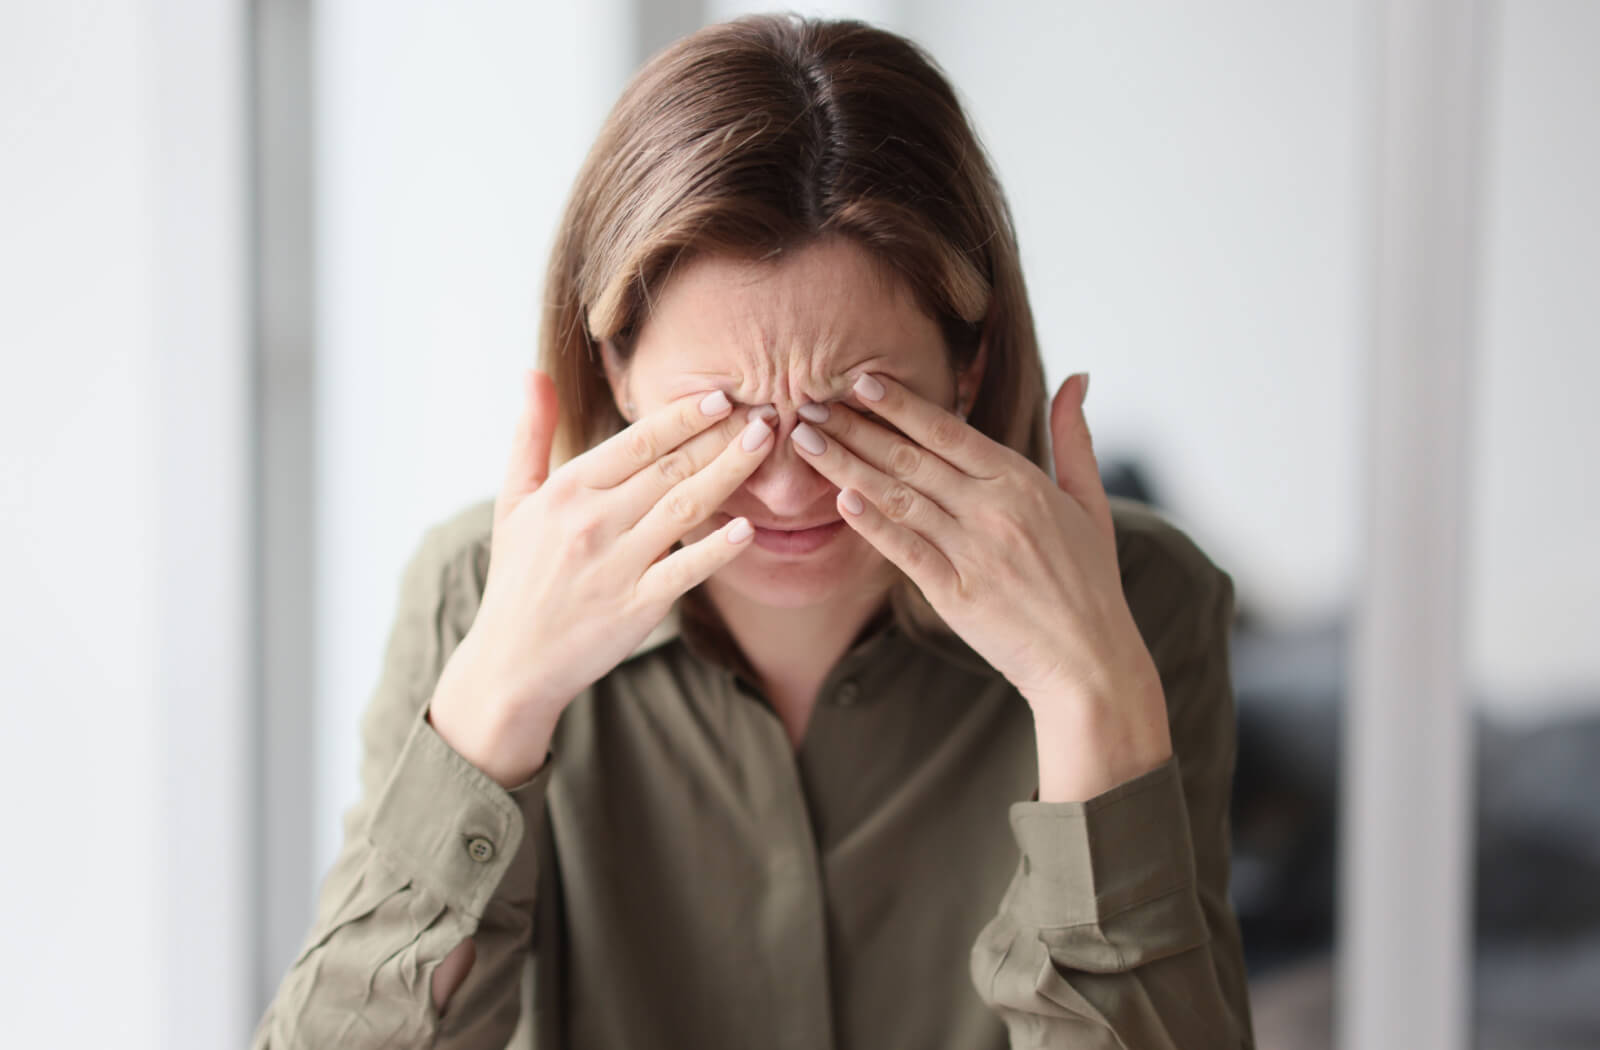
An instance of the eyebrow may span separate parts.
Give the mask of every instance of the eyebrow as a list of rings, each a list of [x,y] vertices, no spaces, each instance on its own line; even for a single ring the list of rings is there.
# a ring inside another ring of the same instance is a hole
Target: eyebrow
[[[850,395],[854,380],[850,372],[871,364],[869,371],[880,371],[898,379],[901,362],[880,351],[851,360],[849,364],[834,375],[844,384],[832,399],[842,400]],[[723,391],[732,400],[737,401],[732,388],[743,378],[741,374],[721,370],[701,369],[678,373],[677,378],[682,381],[682,390],[673,396],[680,396],[699,388],[696,384],[710,382]]]

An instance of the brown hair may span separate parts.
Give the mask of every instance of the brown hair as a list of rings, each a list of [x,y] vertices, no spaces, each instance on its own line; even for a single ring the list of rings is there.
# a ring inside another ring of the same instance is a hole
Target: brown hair
[[[1009,209],[981,144],[939,66],[912,41],[858,21],[761,14],[703,28],[659,52],[634,76],[609,114],[575,181],[555,241],[547,274],[541,336],[541,367],[553,378],[562,410],[553,459],[563,462],[625,427],[606,380],[597,344],[608,339],[625,361],[654,295],[678,261],[709,251],[763,259],[831,233],[852,237],[893,269],[943,330],[953,369],[964,368],[987,343],[983,377],[967,420],[977,429],[1048,469],[1048,435],[1043,371]],[[905,625],[941,626],[913,586],[896,587],[894,609]]]

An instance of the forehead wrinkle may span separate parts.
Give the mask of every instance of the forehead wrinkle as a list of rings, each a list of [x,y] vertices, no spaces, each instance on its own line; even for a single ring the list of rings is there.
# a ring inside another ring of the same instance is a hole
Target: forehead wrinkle
[[[847,386],[846,370],[870,359],[871,352],[852,341],[830,321],[819,327],[791,316],[761,317],[750,311],[739,311],[719,341],[718,351],[728,356],[726,368],[706,369],[701,374],[727,376],[735,383],[738,398],[753,403],[767,403],[777,400],[803,400],[835,395]]]
[[[721,297],[721,308],[685,311],[677,316],[677,330],[669,338],[682,348],[682,368],[671,368],[669,355],[661,377],[686,389],[694,378],[713,379],[729,384],[725,389],[731,398],[752,404],[791,399],[795,401],[843,396],[853,381],[852,373],[868,366],[894,372],[897,359],[875,326],[878,315],[863,316],[847,302],[824,309],[820,303],[804,311],[797,299],[816,300],[816,296],[802,297],[789,290],[754,301],[735,292]]]
[[[918,345],[886,337],[904,326],[904,294],[877,271],[863,272],[862,260],[812,253],[788,258],[788,263],[712,260],[708,267],[690,266],[668,285],[657,319],[667,339],[655,343],[666,353],[653,355],[657,379],[685,392],[697,380],[714,380],[733,398],[753,403],[845,397],[856,372],[869,368],[912,376],[922,368],[918,354],[904,354]]]
[[[831,347],[788,349],[773,357],[762,355],[760,359],[765,370],[760,379],[753,384],[755,397],[765,402],[783,399],[795,402],[832,400],[846,395],[854,381],[853,373],[863,366],[876,364],[881,368],[886,359],[881,354],[868,350],[854,348],[847,350]]]

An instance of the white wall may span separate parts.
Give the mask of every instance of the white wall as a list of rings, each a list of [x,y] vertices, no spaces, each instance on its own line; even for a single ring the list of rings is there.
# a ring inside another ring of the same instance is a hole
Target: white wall
[[[1600,5],[1583,0],[1521,0],[1499,4],[1498,58],[1488,94],[1492,147],[1485,175],[1485,267],[1480,319],[1485,351],[1478,379],[1473,525],[1468,566],[1474,584],[1467,623],[1472,675],[1503,717],[1530,719],[1575,704],[1593,705],[1600,694],[1600,496],[1600,302]]]
[[[542,276],[558,214],[587,147],[631,69],[632,35],[622,0],[586,4],[345,0],[316,5],[318,315],[318,688],[317,825],[312,878],[320,882],[340,844],[339,814],[357,795],[358,720],[375,686],[402,565],[427,527],[469,503],[495,495],[519,404],[519,370],[535,363]]]
[[[157,626],[149,614],[157,595],[153,335],[148,283],[155,247],[149,212],[150,171],[141,132],[148,124],[147,48],[139,36],[138,11],[77,4],[25,20],[11,7],[0,35],[5,164],[0,165],[0,311],[9,381],[0,385],[0,456],[4,459],[3,554],[8,600],[0,604],[0,629],[8,640],[0,684],[11,703],[0,753],[6,808],[6,889],[13,903],[0,918],[10,1028],[27,1044],[110,1042],[124,1032],[138,1045],[155,1046],[162,989],[156,968],[129,968],[100,988],[100,1012],[81,1009],[84,958],[111,945],[157,945],[160,847],[158,701],[154,693]]]
[[[0,748],[6,906],[0,918],[6,1045],[160,1047],[239,1045],[246,1039],[246,720],[244,480],[246,430],[238,140],[242,49],[232,6],[176,0],[110,3],[81,2],[5,6],[0,21],[0,327],[7,378],[0,388],[0,636],[6,639],[0,686],[8,704]]]

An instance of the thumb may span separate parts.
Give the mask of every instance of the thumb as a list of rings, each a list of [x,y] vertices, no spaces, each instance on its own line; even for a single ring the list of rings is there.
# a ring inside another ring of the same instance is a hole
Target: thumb
[[[1111,512],[1100,476],[1091,436],[1083,409],[1089,378],[1088,373],[1075,373],[1064,381],[1053,399],[1050,416],[1053,455],[1058,486],[1087,510],[1107,536],[1114,536]]]
[[[523,372],[523,409],[517,423],[505,476],[495,507],[495,526],[525,497],[536,491],[548,477],[550,456],[559,413],[557,396],[553,380],[542,371],[530,369]]]

